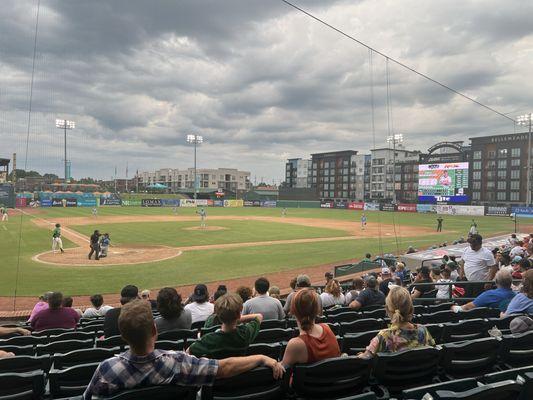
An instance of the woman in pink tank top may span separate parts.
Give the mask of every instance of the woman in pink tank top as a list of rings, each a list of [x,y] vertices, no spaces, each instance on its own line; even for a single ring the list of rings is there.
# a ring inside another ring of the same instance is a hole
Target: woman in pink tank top
[[[335,336],[327,324],[314,324],[319,312],[318,294],[312,289],[302,289],[295,294],[291,306],[291,314],[295,316],[297,321],[300,334],[299,336],[290,340],[287,345],[282,362],[285,367],[300,363],[308,364],[329,358],[337,357],[341,355],[339,346]]]

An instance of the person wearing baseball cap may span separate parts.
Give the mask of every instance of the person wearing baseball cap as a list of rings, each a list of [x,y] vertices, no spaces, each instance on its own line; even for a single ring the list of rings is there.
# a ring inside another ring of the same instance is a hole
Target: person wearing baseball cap
[[[378,283],[376,278],[372,275],[367,275],[365,282],[365,289],[360,292],[356,299],[352,301],[349,305],[349,307],[358,310],[365,307],[376,305],[381,305],[385,304],[385,296],[378,288]]]
[[[118,324],[118,320],[120,315],[121,308],[119,307],[108,310],[104,318],[104,322],[103,329],[105,337],[120,335]],[[127,285],[121,289],[121,297],[120,302],[122,306],[134,300],[139,298],[139,291],[137,286],[133,285]]]
[[[379,290],[386,296],[388,295],[389,291],[389,284],[394,282],[389,268],[384,266],[381,270],[381,281],[379,285]]]
[[[184,307],[185,310],[190,310],[192,319],[192,325],[196,322],[206,321],[208,317],[214,313],[214,305],[208,301],[209,299],[209,295],[207,287],[204,283],[196,285],[193,293],[190,299],[191,302]]]
[[[311,281],[309,275],[302,274],[297,276],[296,280],[296,284],[295,291],[289,293],[284,306],[284,311],[286,315],[290,315],[291,306],[292,300],[295,294],[300,290],[304,288],[311,288]],[[322,315],[323,306],[322,305],[322,301],[318,295],[319,311],[319,315]]]

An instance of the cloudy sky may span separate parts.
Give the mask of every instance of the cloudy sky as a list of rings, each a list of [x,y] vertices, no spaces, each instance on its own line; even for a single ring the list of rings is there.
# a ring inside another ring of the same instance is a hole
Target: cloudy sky
[[[375,54],[370,68],[369,51],[277,0],[41,0],[27,164],[27,168],[62,175],[62,133],[54,127],[56,117],[72,119],[78,125],[69,134],[69,153],[74,177],[92,176],[110,179],[116,166],[121,177],[128,162],[130,178],[136,170],[151,170],[161,167],[192,167],[192,152],[184,140],[188,133],[202,134],[206,140],[199,153],[200,167],[235,167],[251,171],[252,179],[281,180],[286,159],[323,151],[351,149],[367,152],[373,145],[384,146],[389,130],[404,134],[406,148],[423,150],[440,140],[464,140],[473,136],[514,132],[513,123],[390,63],[389,71],[391,107],[387,109],[386,60]],[[379,50],[513,117],[533,110],[533,24],[533,2],[526,0],[370,1],[294,0],[297,4]],[[26,163],[26,140],[37,0],[1,0],[0,19],[0,158],[18,153],[18,168]],[[375,109],[375,136],[371,124],[371,71],[374,83]]]

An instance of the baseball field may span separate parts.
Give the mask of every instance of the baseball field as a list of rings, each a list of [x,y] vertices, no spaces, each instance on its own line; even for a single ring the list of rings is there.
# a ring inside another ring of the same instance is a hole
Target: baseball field
[[[361,230],[360,211],[331,209],[288,209],[284,218],[279,208],[207,208],[207,227],[202,229],[195,209],[179,208],[176,214],[169,208],[100,207],[95,218],[88,208],[62,208],[34,209],[23,212],[12,211],[9,222],[0,223],[0,296],[34,296],[48,290],[60,290],[69,295],[86,295],[96,293],[117,293],[125,283],[132,283],[147,288],[158,288],[169,285],[176,286],[218,281],[267,274],[313,268],[327,264],[362,258],[366,252],[377,254],[385,252],[402,253],[410,245],[423,249],[435,244],[452,241],[466,235],[472,218],[464,216],[444,216],[444,228],[442,233],[436,233],[436,214],[367,212],[368,224],[365,230]],[[111,245],[108,257],[97,261],[87,259],[89,235],[96,229],[110,233]],[[487,236],[514,231],[514,223],[509,217],[475,217],[480,233]],[[55,223],[61,223],[63,231],[64,254],[51,252],[51,231]],[[530,228],[523,221],[521,230]]]

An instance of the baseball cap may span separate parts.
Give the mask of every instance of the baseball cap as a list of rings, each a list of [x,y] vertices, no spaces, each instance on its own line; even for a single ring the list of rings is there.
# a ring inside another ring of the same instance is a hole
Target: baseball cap
[[[132,285],[126,285],[121,291],[121,297],[124,298],[134,298],[138,297],[138,289],[136,286]]]
[[[528,331],[532,331],[533,329],[533,321],[530,317],[524,316],[520,316],[515,318],[511,321],[509,326],[511,331],[513,334],[526,332]]]
[[[381,274],[384,275],[389,275],[390,273],[390,269],[387,267],[383,267],[381,270]]]
[[[512,262],[512,264],[516,264],[521,262],[522,258],[521,256],[515,256],[512,260],[511,264]]]
[[[307,287],[311,286],[311,282],[309,276],[304,274],[300,275],[298,275],[296,283],[297,288],[298,287]]]
[[[208,293],[207,288],[205,284],[197,284],[195,288],[192,296],[192,300],[195,302],[203,302],[207,301],[208,297]]]

